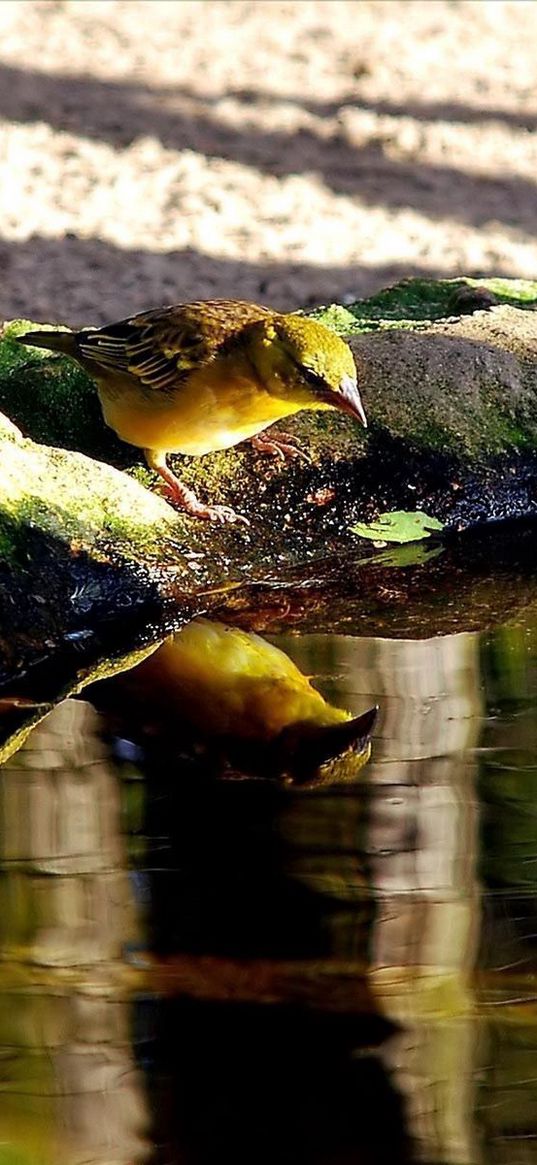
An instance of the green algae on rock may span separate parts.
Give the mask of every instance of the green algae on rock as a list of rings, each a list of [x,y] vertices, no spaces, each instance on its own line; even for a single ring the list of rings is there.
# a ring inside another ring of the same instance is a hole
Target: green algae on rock
[[[351,303],[343,308],[336,305],[315,309],[312,315],[343,335],[358,334],[383,328],[415,328],[420,322],[427,323],[479,310],[483,307],[505,304],[523,310],[534,309],[537,305],[537,281],[491,277],[483,279],[464,277],[442,280],[419,278],[406,279],[373,295],[367,299]],[[463,312],[456,310],[462,302]]]
[[[378,334],[360,337],[352,341],[372,423],[400,439],[410,440],[413,446],[431,450],[452,451],[460,460],[471,459],[471,468],[499,453],[519,453],[523,449],[537,450],[537,314],[503,306],[450,321],[438,321],[417,332],[391,330]]]

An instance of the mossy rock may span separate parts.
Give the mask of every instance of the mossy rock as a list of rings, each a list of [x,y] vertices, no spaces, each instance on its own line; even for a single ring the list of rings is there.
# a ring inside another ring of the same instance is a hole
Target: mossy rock
[[[537,304],[537,281],[498,278],[478,279],[467,277],[444,280],[420,278],[406,279],[364,300],[354,302],[345,307],[337,305],[316,309],[312,314],[328,324],[341,334],[357,334],[387,328],[415,327],[420,321],[426,323],[448,318],[455,318],[503,304],[525,310],[533,310]]]

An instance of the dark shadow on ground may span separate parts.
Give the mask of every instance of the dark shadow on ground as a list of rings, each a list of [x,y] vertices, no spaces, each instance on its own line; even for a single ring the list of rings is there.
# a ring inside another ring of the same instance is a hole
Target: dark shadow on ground
[[[21,317],[43,322],[64,322],[71,325],[94,324],[121,318],[144,308],[199,298],[241,298],[283,309],[296,309],[344,299],[358,299],[409,275],[448,277],[453,273],[442,269],[396,264],[379,267],[363,265],[323,267],[294,262],[268,264],[212,257],[190,248],[162,254],[149,250],[124,250],[97,239],[83,239],[73,236],[57,239],[46,239],[39,236],[22,243],[0,242],[0,319]],[[465,275],[487,274],[480,271],[465,271]],[[310,290],[304,295],[305,283]]]
[[[167,148],[192,151],[208,157],[230,160],[276,177],[313,171],[334,193],[358,197],[363,203],[394,208],[408,207],[437,221],[447,217],[479,227],[494,220],[530,233],[537,233],[537,187],[534,182],[519,176],[468,174],[451,165],[426,165],[419,161],[389,157],[380,138],[353,144],[342,127],[335,126],[331,137],[312,128],[302,128],[295,132],[258,130],[224,123],[216,116],[208,114],[205,97],[182,89],[152,89],[137,83],[123,84],[78,77],[55,77],[2,65],[0,69],[0,114],[8,120],[25,123],[45,122],[58,129],[125,148],[142,135],[156,137]],[[404,108],[394,105],[393,112],[403,113]]]
[[[240,88],[229,92],[226,96],[250,105],[274,105],[291,104],[299,107],[316,116],[323,117],[334,117],[344,108],[354,108],[375,113],[381,116],[404,117],[420,121],[439,121],[469,124],[478,124],[498,122],[511,128],[532,131],[537,128],[537,113],[523,110],[509,110],[492,107],[479,107],[456,101],[443,102],[411,101],[402,103],[385,100],[369,100],[354,90],[331,101],[316,100],[308,96],[298,97],[294,94],[276,94],[268,90]],[[206,104],[216,104],[221,98],[204,95],[203,99]]]

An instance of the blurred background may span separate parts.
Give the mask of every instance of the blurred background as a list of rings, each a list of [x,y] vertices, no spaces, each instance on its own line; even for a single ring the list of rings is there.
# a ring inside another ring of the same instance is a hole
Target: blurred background
[[[362,296],[406,274],[534,276],[537,269],[537,137],[537,5],[523,0],[470,2],[399,0],[182,0],[176,3],[157,0],[5,0],[0,6],[1,262],[0,316],[94,323],[152,305],[198,297],[244,297],[286,308]]]

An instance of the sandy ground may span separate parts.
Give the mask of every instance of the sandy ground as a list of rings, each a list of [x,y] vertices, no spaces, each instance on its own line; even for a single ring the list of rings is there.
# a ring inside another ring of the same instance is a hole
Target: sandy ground
[[[0,5],[0,148],[1,166],[0,316],[94,323],[160,303],[209,296],[246,297],[282,307],[360,296],[409,273],[537,275],[537,4],[532,0],[381,0],[98,0],[4,0]]]

